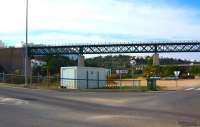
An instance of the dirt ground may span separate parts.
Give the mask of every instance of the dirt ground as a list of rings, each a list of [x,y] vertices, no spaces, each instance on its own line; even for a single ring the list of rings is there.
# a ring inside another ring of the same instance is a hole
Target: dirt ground
[[[177,90],[184,89],[194,87],[200,87],[200,78],[196,79],[186,79],[184,80],[180,79],[176,81],[177,80],[157,80],[157,84],[156,82],[157,86],[158,86],[162,89],[160,90],[174,90],[179,89]],[[132,82],[134,81],[122,81],[121,84],[123,86],[131,86],[136,85],[136,86],[140,84],[140,86],[146,86],[147,84],[147,83],[146,79],[141,77],[142,78],[135,79],[139,81]],[[117,85],[120,85],[120,82],[116,82]],[[137,82],[140,81],[140,83]]]
[[[183,89],[194,87],[200,87],[200,79],[192,79],[190,80],[176,80],[178,81],[174,80],[159,80],[158,79],[157,84],[161,89],[166,90],[173,90],[180,89],[178,90]]]

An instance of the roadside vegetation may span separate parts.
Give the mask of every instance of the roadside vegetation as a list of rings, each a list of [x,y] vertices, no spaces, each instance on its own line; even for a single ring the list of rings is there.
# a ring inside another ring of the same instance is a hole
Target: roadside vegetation
[[[194,64],[200,64],[200,62],[191,61],[178,59],[166,58],[160,58],[160,66],[154,66],[152,57],[146,56],[148,57],[135,57],[134,58],[137,64],[134,67],[134,75],[135,77],[142,76],[148,77],[155,76],[165,77],[174,76],[173,72],[176,71],[181,71],[181,77],[186,78],[187,76],[191,76],[200,75],[200,66],[192,66],[193,63]],[[112,72],[112,78],[117,80],[120,76],[116,74],[116,70],[120,69],[124,69],[128,70],[128,74],[122,76],[123,79],[132,78],[132,67],[130,64],[130,59],[134,57],[131,56],[125,55],[117,55],[115,56],[104,56],[106,57],[101,56],[92,58],[89,58],[85,60],[85,65],[91,67],[104,67],[110,69]],[[36,58],[43,61],[48,63],[42,66],[34,66],[33,69],[33,75],[37,76],[38,75],[47,76],[51,77],[49,76],[59,75],[60,71],[60,67],[65,66],[76,66],[77,64],[76,56],[71,57],[65,56],[44,56],[46,57]],[[191,64],[191,66],[186,67],[178,65]]]
[[[185,60],[168,58],[160,58],[160,65],[158,66],[154,66],[152,57],[146,56],[148,57],[135,57],[134,58],[137,64],[134,67],[130,65],[130,59],[134,57],[131,56],[125,55],[117,55],[115,56],[108,56],[102,57],[102,56],[91,58],[89,58],[85,60],[85,64],[86,66],[95,67],[103,67],[107,68],[111,70],[111,74],[108,78],[108,82],[110,82],[114,84],[116,80],[119,80],[120,78],[119,74],[116,74],[116,70],[121,69],[129,70],[128,71],[128,73],[122,75],[122,79],[138,79],[139,77],[143,77],[147,79],[151,77],[159,77],[169,79],[174,77],[174,71],[181,71],[180,78],[185,79],[192,79],[196,77],[194,76],[200,76],[200,66],[196,66],[195,64],[200,64],[199,62]],[[71,57],[65,56],[44,56],[46,57],[35,58],[37,59],[45,62],[47,63],[41,66],[33,66],[32,75],[36,77],[29,78],[29,82],[30,80],[35,86],[47,88],[59,88],[60,84],[59,76],[60,72],[60,67],[65,66],[76,66],[77,64],[76,56]],[[8,75],[10,76],[4,77],[6,82],[16,84],[22,84],[24,83],[24,79],[21,72],[18,70],[16,70],[13,75]],[[117,87],[108,88],[107,86],[107,89],[122,89],[120,90],[132,89],[132,87],[126,86],[115,86]],[[144,86],[145,87],[141,86],[140,90],[144,91],[148,90],[148,88]],[[179,65],[184,65],[182,64],[192,65],[190,66],[181,66]],[[2,67],[0,67],[0,72],[4,72]]]

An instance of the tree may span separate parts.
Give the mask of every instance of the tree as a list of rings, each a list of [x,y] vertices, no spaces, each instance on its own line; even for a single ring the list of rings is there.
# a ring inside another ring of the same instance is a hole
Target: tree
[[[0,73],[5,72],[5,70],[0,64]]]
[[[190,70],[190,73],[194,75],[200,75],[200,67],[198,66],[192,66]]]
[[[73,60],[66,56],[62,56],[56,55],[58,56],[53,56],[49,55],[49,56],[42,57],[41,60],[46,62],[47,64],[40,67],[38,67],[34,68],[34,71],[32,71],[37,73],[37,71],[39,71],[43,74],[45,72],[49,75],[56,74],[60,73],[60,67],[68,66],[72,66],[76,65],[77,61],[76,63],[76,60]]]

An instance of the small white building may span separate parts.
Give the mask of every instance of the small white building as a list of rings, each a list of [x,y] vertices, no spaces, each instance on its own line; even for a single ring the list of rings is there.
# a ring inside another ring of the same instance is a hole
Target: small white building
[[[79,89],[96,88],[101,88],[106,86],[107,82],[107,77],[109,73],[109,70],[104,68],[88,67],[83,67],[78,66],[74,67],[61,67],[61,87],[63,87],[69,89]]]

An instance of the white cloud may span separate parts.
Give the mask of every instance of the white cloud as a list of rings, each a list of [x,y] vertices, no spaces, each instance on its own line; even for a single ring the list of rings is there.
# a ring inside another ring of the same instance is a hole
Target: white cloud
[[[159,6],[159,4],[144,4],[136,2],[136,0],[132,2],[128,2],[113,0],[60,0],[30,0],[30,11],[29,24],[30,32],[39,30],[47,31],[42,34],[34,34],[30,35],[30,41],[34,41],[57,40],[86,41],[90,40],[95,41],[106,41],[121,40],[115,36],[115,37],[101,36],[108,34],[127,35],[127,38],[123,38],[122,40],[147,39],[184,39],[200,39],[199,33],[200,33],[199,11],[189,8],[185,8],[166,6]],[[1,16],[0,33],[14,33],[7,35],[0,34],[0,39],[19,41],[24,38],[25,22],[25,0],[0,0],[0,14]],[[57,33],[48,33],[48,30],[76,31],[84,34],[83,35],[79,34]],[[101,33],[100,37],[98,34],[88,37],[85,33]]]
[[[25,7],[24,9],[25,5],[23,1],[25,0],[0,0],[0,14],[1,18],[0,25],[0,30],[1,34],[3,32],[13,32],[22,31],[25,27],[24,28],[25,18]]]

